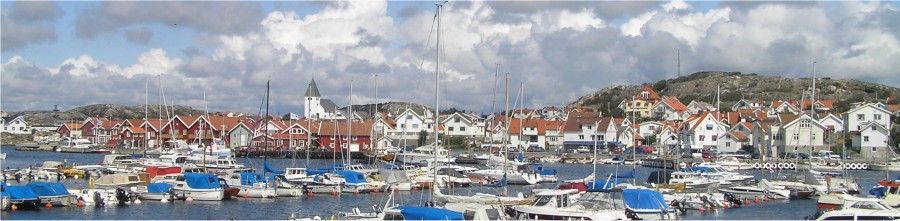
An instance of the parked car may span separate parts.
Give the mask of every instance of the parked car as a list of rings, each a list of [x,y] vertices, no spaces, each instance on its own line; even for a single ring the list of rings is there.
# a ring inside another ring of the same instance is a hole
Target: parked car
[[[704,159],[711,159],[715,157],[715,154],[714,154],[710,152],[705,152],[701,154],[701,157]]]
[[[580,146],[574,151],[577,153],[590,153],[591,151],[591,149],[589,147],[585,146]]]
[[[543,152],[545,149],[543,147],[537,146],[529,146],[526,151],[529,152]]]

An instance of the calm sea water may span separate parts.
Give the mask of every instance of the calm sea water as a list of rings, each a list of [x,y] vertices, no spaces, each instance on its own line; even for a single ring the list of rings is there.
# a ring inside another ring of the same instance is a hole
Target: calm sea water
[[[194,201],[189,203],[182,201],[164,203],[153,201],[145,201],[141,204],[121,207],[82,207],[63,207],[45,208],[35,211],[3,211],[0,215],[0,219],[23,220],[52,220],[56,219],[101,220],[168,220],[233,219],[249,220],[270,219],[287,219],[292,213],[302,217],[320,216],[325,219],[342,212],[348,212],[353,208],[358,207],[363,211],[370,211],[373,205],[383,206],[389,195],[385,193],[359,194],[361,195],[343,194],[338,196],[324,195],[317,195],[313,197],[300,197],[265,199],[237,199],[225,201],[209,202]],[[700,213],[696,211],[689,211],[684,219],[703,220],[800,219],[815,212],[816,204],[815,200],[798,200],[788,201],[781,201],[750,205],[740,208],[720,210],[713,212]],[[21,168],[41,163],[47,160],[63,160],[81,165],[96,164],[102,160],[102,154],[85,154],[17,151],[11,147],[2,147],[0,151],[8,154],[6,160],[0,161],[0,168]],[[557,169],[561,180],[582,178],[592,173],[592,166],[581,164],[545,164],[546,168]],[[426,191],[395,193],[396,203],[407,205],[421,205],[430,198]],[[884,172],[856,171],[850,175],[860,178],[860,184],[866,188],[865,192],[884,176]],[[478,192],[498,194],[502,190],[498,188],[471,187],[455,189],[453,194],[468,195]],[[529,193],[532,188],[553,188],[556,184],[549,183],[527,186],[507,186],[510,195],[520,192]],[[290,167],[293,163],[299,166],[304,164],[304,160],[278,159],[269,159],[269,163],[278,168]],[[616,171],[629,171],[631,166],[598,165],[598,174],[607,174]],[[637,182],[641,183],[656,168],[646,168],[638,166],[636,170]],[[241,158],[237,161],[261,171],[263,159],[251,159]],[[86,179],[67,179],[63,181],[68,187],[85,186]],[[309,163],[315,168],[332,165],[332,160],[313,160]],[[14,181],[10,181],[9,185],[19,185]],[[752,172],[758,176],[760,172]],[[896,177],[897,173],[889,176]]]

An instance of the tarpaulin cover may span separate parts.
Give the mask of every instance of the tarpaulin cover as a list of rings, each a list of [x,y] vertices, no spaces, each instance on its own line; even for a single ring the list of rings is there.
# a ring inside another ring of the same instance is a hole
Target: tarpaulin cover
[[[210,174],[198,173],[185,173],[184,175],[187,185],[192,188],[197,189],[211,189],[222,188],[218,181],[218,177],[214,175]]]
[[[267,162],[268,161],[264,162],[264,171],[268,173],[280,174],[284,174],[284,171],[277,170],[271,167],[269,163]]]
[[[462,213],[446,209],[431,207],[405,206],[396,207],[396,209],[400,210],[402,215],[405,220],[464,220],[464,217]]]
[[[241,185],[252,185],[256,183],[261,183],[265,182],[265,181],[264,177],[260,174],[249,172],[240,172],[240,179]]]
[[[34,200],[38,198],[38,196],[32,189],[25,186],[7,186],[5,189],[6,191],[9,195],[11,200]]]
[[[70,195],[66,188],[62,183],[44,182],[32,182],[28,184],[27,183],[26,187],[31,188],[33,192],[39,196],[63,196]]]
[[[153,193],[165,193],[170,192],[168,191],[174,187],[170,184],[166,183],[152,183],[147,186],[147,188],[148,192]]]
[[[345,170],[335,170],[335,174],[336,173],[343,177],[348,184],[354,184],[367,183],[367,181],[365,177],[361,172]]]
[[[623,197],[625,202],[627,206],[633,209],[652,210],[664,210],[668,207],[666,202],[661,193],[648,189],[624,189],[623,192]]]

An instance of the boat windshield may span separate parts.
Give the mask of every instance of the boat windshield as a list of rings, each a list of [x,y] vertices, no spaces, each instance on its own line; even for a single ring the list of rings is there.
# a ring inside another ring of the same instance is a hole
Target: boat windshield
[[[538,197],[534,202],[533,206],[544,206],[551,202],[553,198],[553,196],[538,196]]]
[[[888,208],[891,208],[887,206],[880,202],[872,201],[861,201],[855,203],[850,206],[852,208],[870,210],[893,210]]]
[[[581,196],[577,202],[575,202],[575,206],[584,208],[588,210],[618,209],[622,209],[626,208],[621,193],[615,192],[587,192]]]

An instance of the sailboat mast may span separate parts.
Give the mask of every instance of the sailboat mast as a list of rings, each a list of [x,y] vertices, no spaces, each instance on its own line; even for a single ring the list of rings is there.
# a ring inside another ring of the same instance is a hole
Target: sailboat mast
[[[490,125],[491,127],[488,131],[488,137],[490,145],[489,146],[489,150],[492,154],[493,148],[493,129],[496,128],[496,122],[498,122],[496,118],[495,108],[496,104],[496,93],[498,81],[499,65],[499,63],[496,63],[494,83],[494,86],[492,92],[492,110],[491,108],[492,121]]]
[[[509,99],[508,93],[509,85],[509,73],[506,73],[505,86],[505,110],[504,114],[506,123],[504,126],[505,130],[504,136],[502,140],[502,144],[504,149],[503,160],[504,163],[503,168],[503,172],[506,176],[508,168],[507,166],[509,151],[507,143],[510,135],[509,131],[510,127],[509,122],[510,122]],[[508,191],[505,184],[503,187],[503,196],[507,195]]]
[[[352,156],[351,153],[351,146],[353,135],[352,131],[353,109],[352,99],[353,89],[353,84],[354,80],[352,78],[350,81],[350,94],[348,99],[349,105],[347,117],[348,121],[347,120],[348,125],[347,140],[347,162],[345,166],[345,168],[349,166],[351,163]]]
[[[269,90],[270,88],[269,81],[267,81],[266,92],[266,107],[264,125],[264,161],[267,161],[268,151],[268,141],[269,136],[268,132],[269,114]],[[265,175],[265,170],[264,172],[264,177]]]
[[[148,117],[149,89],[149,78],[145,79],[145,111],[144,122],[148,121]],[[146,158],[146,151],[149,137],[148,136],[148,132],[146,126],[144,126],[144,138],[143,151],[142,160],[143,162]]]
[[[441,11],[444,4],[435,3],[436,9],[437,26],[436,45],[436,55],[435,88],[435,103],[433,121],[433,126],[434,142],[432,147],[433,157],[432,169],[433,171],[432,188],[437,188],[438,182],[437,170],[438,150],[438,129],[439,107],[440,71],[440,67],[441,59],[440,61],[441,37]],[[432,201],[434,201],[434,191],[431,192]]]

